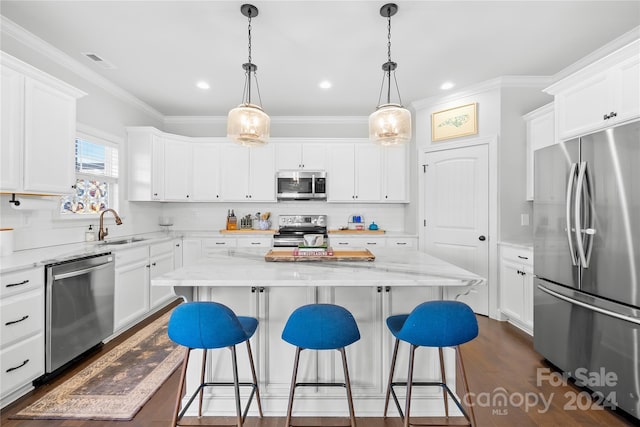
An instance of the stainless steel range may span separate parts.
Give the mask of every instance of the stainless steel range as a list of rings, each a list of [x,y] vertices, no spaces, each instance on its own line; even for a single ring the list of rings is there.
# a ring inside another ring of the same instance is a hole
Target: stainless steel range
[[[327,242],[327,219],[326,215],[280,215],[278,220],[279,230],[274,236],[274,247],[297,247],[304,242],[304,234],[322,234]]]

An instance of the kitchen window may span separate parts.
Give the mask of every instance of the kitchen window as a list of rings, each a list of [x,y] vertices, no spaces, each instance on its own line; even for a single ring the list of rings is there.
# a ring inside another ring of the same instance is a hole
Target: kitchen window
[[[118,209],[118,144],[110,141],[106,138],[83,132],[78,132],[75,143],[75,169],[76,177],[75,192],[61,197],[59,214],[64,218],[89,215],[95,215],[107,208]]]

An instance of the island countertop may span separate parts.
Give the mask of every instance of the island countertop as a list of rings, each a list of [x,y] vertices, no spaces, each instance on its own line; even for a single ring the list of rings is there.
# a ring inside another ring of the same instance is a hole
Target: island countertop
[[[460,286],[471,286],[483,284],[485,279],[475,274],[423,252],[375,249],[375,261],[309,261],[287,262],[266,262],[264,256],[268,251],[264,249],[227,249],[214,253],[210,253],[207,258],[152,279],[152,286],[196,287],[217,286],[435,286],[439,287]]]

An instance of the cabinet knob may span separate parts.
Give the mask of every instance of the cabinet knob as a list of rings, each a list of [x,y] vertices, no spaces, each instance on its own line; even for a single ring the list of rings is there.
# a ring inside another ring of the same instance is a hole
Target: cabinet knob
[[[482,235],[477,238],[481,241],[485,241],[486,239],[487,238],[483,235]]]
[[[189,195],[187,193],[186,198],[189,198]]]

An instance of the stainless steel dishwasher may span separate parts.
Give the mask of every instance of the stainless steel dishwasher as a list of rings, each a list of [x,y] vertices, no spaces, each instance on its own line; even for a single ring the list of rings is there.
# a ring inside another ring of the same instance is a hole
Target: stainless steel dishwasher
[[[115,279],[114,258],[109,252],[85,257],[56,262],[46,265],[45,324],[45,377],[64,366],[83,353],[99,344],[106,338],[113,334],[114,322],[114,283]]]

